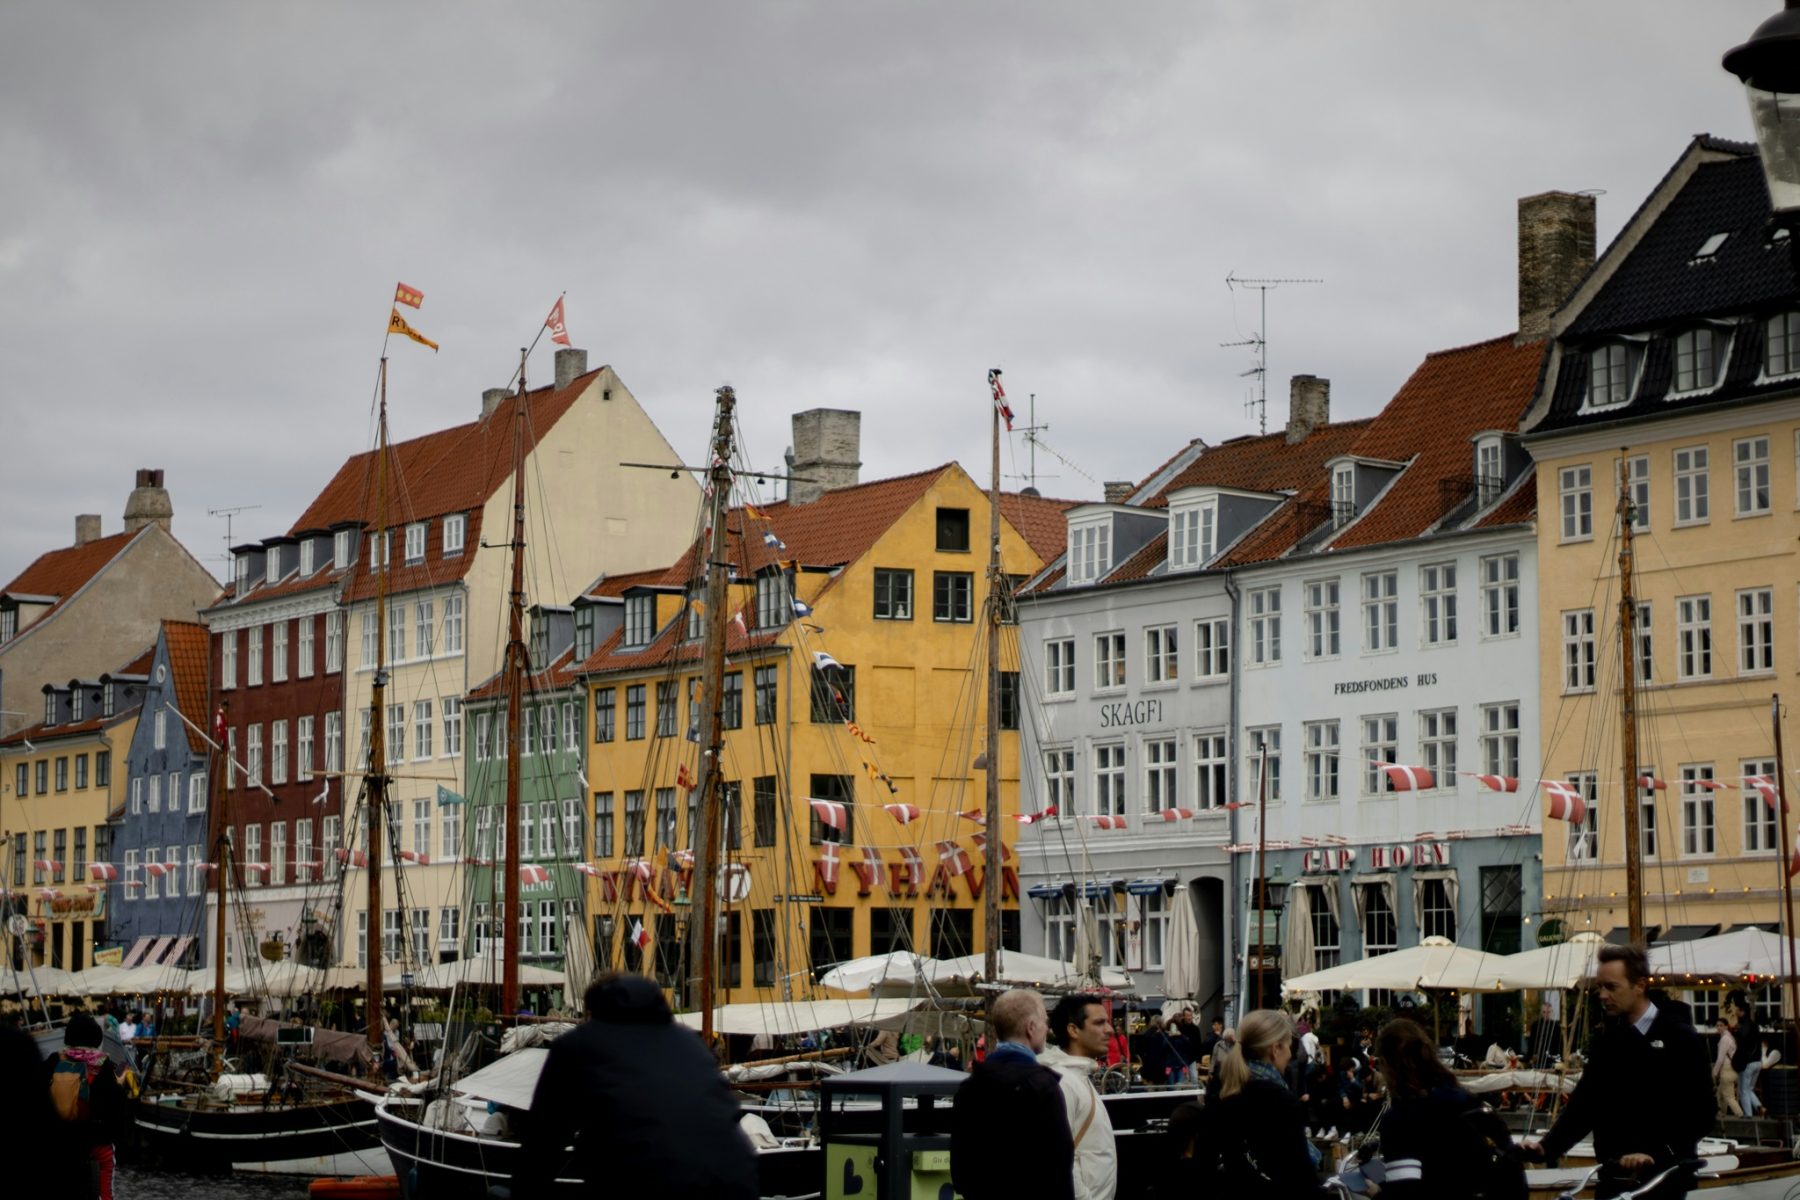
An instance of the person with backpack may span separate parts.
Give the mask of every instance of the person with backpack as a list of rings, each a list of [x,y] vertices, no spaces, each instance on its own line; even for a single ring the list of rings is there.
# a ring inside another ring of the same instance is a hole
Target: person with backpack
[[[1323,1200],[1328,1194],[1318,1178],[1319,1152],[1304,1136],[1305,1119],[1298,1100],[1283,1080],[1295,1038],[1292,1020],[1285,1012],[1264,1009],[1248,1013],[1237,1026],[1237,1049],[1223,1060],[1217,1102],[1209,1101],[1205,1109],[1205,1126],[1199,1138],[1197,1175],[1210,1181],[1200,1194],[1243,1200]]]
[[[1441,1060],[1431,1036],[1415,1022],[1401,1017],[1382,1026],[1374,1041],[1374,1059],[1391,1104],[1381,1123],[1382,1194],[1394,1200],[1523,1200],[1528,1195],[1525,1172],[1506,1125],[1495,1111],[1463,1090]]]
[[[97,1020],[85,1013],[76,1013],[66,1025],[64,1050],[45,1061],[48,1091],[54,1111],[68,1137],[71,1153],[83,1157],[76,1174],[85,1184],[76,1193],[94,1200],[113,1200],[114,1145],[128,1126],[129,1115],[127,1094],[102,1046],[103,1035]]]

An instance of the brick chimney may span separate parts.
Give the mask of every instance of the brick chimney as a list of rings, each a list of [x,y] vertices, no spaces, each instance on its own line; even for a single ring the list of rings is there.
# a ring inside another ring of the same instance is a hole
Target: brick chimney
[[[135,532],[149,524],[157,524],[166,532],[171,532],[173,509],[169,495],[164,486],[164,471],[160,469],[139,469],[136,473],[136,485],[129,497],[124,512],[124,528],[126,532]]]
[[[1518,340],[1522,342],[1546,337],[1551,316],[1563,303],[1595,262],[1596,224],[1596,197],[1553,191],[1517,200],[1518,254]]]
[[[1285,433],[1285,439],[1288,444],[1296,444],[1304,440],[1316,429],[1329,423],[1330,417],[1329,402],[1330,380],[1307,374],[1292,376],[1290,383],[1290,414]]]
[[[821,408],[795,414],[792,420],[794,453],[791,473],[799,478],[789,484],[788,499],[795,504],[810,503],[827,491],[856,485],[859,481],[860,457],[860,411]]]
[[[99,539],[102,535],[102,517],[98,514],[78,514],[75,518],[75,546],[82,546]]]
[[[1108,504],[1122,504],[1127,501],[1135,489],[1135,482],[1128,481],[1107,481],[1103,485],[1104,502]]]
[[[509,388],[491,388],[483,390],[481,404],[481,419],[484,420],[491,416],[498,406],[513,394]]]
[[[567,348],[557,350],[554,357],[555,367],[555,387],[559,390],[567,386],[580,376],[587,373],[588,353],[582,349]]]

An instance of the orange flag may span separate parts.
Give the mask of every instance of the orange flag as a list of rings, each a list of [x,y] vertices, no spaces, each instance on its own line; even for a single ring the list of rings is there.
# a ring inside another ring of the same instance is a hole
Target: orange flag
[[[395,308],[391,312],[389,330],[390,334],[397,333],[409,338],[436,351],[440,348],[437,343],[425,337],[410,326]]]
[[[545,326],[551,333],[553,342],[566,346],[573,345],[566,329],[563,298],[559,297],[545,322]]]

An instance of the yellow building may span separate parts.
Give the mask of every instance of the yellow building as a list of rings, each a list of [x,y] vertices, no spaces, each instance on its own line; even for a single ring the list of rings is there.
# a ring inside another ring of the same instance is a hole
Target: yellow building
[[[983,749],[987,496],[959,466],[951,464],[915,475],[822,491],[797,486],[791,500],[729,513],[732,621],[724,692],[725,870],[743,896],[725,907],[720,1003],[808,994],[817,970],[833,962],[902,948],[946,957],[983,952],[981,825],[961,814],[983,807],[985,776],[971,765]],[[697,813],[688,784],[697,774],[699,612],[685,600],[698,575],[693,552],[659,578],[630,584],[619,595],[584,597],[577,626],[595,647],[584,663],[591,730],[586,775],[593,798],[591,904],[599,959],[673,980],[680,958]],[[1003,500],[1002,557],[1009,575],[1028,576],[1063,549],[1062,503],[1009,495]],[[1017,812],[1017,639],[1003,630],[1002,807]],[[848,482],[806,458],[803,421],[855,419],[852,413],[797,416],[798,476]],[[1007,944],[1018,946],[1017,874],[1009,861],[1003,886]],[[641,928],[649,944],[642,954],[631,936]]]
[[[77,970],[93,965],[93,950],[107,940],[107,871],[91,869],[91,864],[110,864],[109,816],[123,806],[126,786],[125,762],[140,712],[152,658],[148,652],[130,664],[96,679],[44,685],[42,720],[0,740],[0,830],[4,830],[7,857],[0,906],[6,916],[25,915],[33,928],[24,939],[5,929],[6,963],[16,967],[31,965]]]
[[[1751,148],[1702,137],[1695,141],[1552,322],[1553,349],[1524,436],[1538,466],[1542,779],[1567,785],[1587,810],[1576,819],[1544,821],[1545,913],[1570,933],[1588,929],[1621,940],[1627,923],[1624,806],[1628,793],[1641,814],[1646,929],[1660,941],[1777,921],[1782,873],[1779,818],[1757,781],[1778,780],[1770,696],[1791,692],[1799,668],[1800,514],[1800,291],[1785,247],[1767,245],[1769,199]],[[1629,481],[1634,527],[1635,666],[1638,683],[1638,786],[1628,787],[1621,744],[1620,472]],[[1782,721],[1790,748],[1796,726]]]

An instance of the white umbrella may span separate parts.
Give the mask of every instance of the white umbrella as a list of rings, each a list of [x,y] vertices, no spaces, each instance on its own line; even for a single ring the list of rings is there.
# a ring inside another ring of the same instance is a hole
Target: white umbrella
[[[1653,945],[1650,950],[1650,965],[1654,974],[1738,977],[1751,976],[1786,977],[1793,973],[1795,960],[1790,949],[1787,960],[1783,962],[1783,938],[1759,929],[1745,928],[1712,937]]]
[[[1199,931],[1194,911],[1192,891],[1184,886],[1176,890],[1165,948],[1164,991],[1168,997],[1197,998],[1201,984],[1200,973]]]
[[[1389,954],[1360,959],[1306,975],[1283,979],[1283,994],[1318,991],[1380,989],[1408,991],[1419,989],[1452,989],[1468,991],[1496,991],[1511,990],[1497,981],[1498,969],[1507,957],[1461,946],[1441,937],[1428,937],[1419,945]]]
[[[1507,956],[1499,961],[1497,979],[1506,989],[1562,990],[1572,988],[1593,974],[1597,951],[1607,943],[1600,934],[1584,931],[1574,935],[1565,942]]]
[[[999,955],[998,974],[994,981],[1026,986],[1042,986],[1062,988],[1079,987],[1093,979],[1083,974],[1080,965],[1010,950],[1002,950]],[[984,975],[985,965],[984,955],[968,955],[957,958],[934,960],[927,977],[934,985]],[[1130,976],[1116,968],[1101,967],[1098,972],[1100,986],[1119,989],[1129,988],[1132,983]]]

